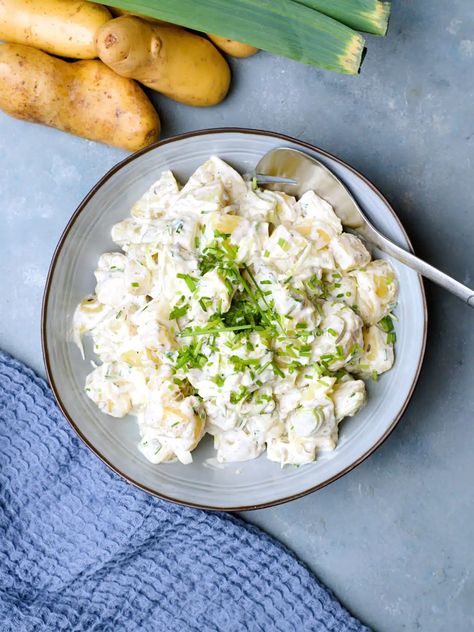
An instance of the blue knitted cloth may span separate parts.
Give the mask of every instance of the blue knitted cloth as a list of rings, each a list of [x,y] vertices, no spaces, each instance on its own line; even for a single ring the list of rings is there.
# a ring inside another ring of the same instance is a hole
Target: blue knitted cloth
[[[0,351],[0,632],[82,631],[229,632],[246,630],[264,632],[318,631],[357,632],[369,630],[348,614],[335,598],[285,547],[254,527],[233,516],[185,508],[156,499],[124,482],[88,451],[76,437],[58,409],[45,382],[19,362]]]

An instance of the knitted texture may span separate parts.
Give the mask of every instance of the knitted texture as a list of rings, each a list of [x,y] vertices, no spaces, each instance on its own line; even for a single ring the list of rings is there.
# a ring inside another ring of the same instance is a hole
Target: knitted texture
[[[162,632],[306,631],[357,632],[369,630],[352,617],[291,552],[264,533],[232,515],[185,508],[156,499],[126,483],[100,462],[77,438],[58,409],[45,382],[19,362],[0,351],[0,632],[77,631],[145,631]]]

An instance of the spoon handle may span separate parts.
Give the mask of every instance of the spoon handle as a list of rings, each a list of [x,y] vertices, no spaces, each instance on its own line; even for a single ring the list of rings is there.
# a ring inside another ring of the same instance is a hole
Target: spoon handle
[[[474,307],[474,290],[464,285],[453,278],[398,246],[376,231],[370,233],[364,236],[378,248],[414,270],[420,274],[441,286],[465,302],[471,307]]]

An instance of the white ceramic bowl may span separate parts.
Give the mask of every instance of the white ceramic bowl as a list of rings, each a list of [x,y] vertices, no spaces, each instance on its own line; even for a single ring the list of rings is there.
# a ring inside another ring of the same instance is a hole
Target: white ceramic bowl
[[[86,374],[90,371],[90,363],[83,361],[71,338],[71,323],[74,310],[79,300],[94,289],[93,271],[100,253],[117,248],[110,238],[111,226],[127,216],[132,205],[165,169],[170,169],[183,181],[212,154],[218,155],[241,172],[250,171],[265,152],[280,145],[303,150],[319,159],[335,172],[354,194],[363,209],[381,231],[405,248],[411,248],[406,233],[389,204],[370,182],[342,161],[311,145],[273,133],[238,129],[218,129],[191,133],[165,140],[128,157],[105,175],[85,198],[68,223],[53,257],[45,290],[42,320],[43,349],[47,375],[61,409],[81,438],[104,462],[130,482],[146,491],[171,501],[210,509],[241,510],[265,507],[291,500],[318,489],[348,472],[373,452],[395,427],[410,399],[420,371],[426,339],[426,306],[422,283],[417,274],[393,260],[401,286],[398,309],[396,365],[376,383],[368,383],[368,405],[356,416],[343,422],[340,429],[340,440],[336,450],[323,456],[315,463],[298,468],[290,467],[281,468],[263,456],[253,461],[223,465],[216,464],[211,438],[207,437],[193,453],[194,461],[190,466],[177,463],[157,465],[150,464],[137,449],[138,431],[133,417],[116,420],[101,413],[83,391]],[[89,361],[94,356],[87,350]]]

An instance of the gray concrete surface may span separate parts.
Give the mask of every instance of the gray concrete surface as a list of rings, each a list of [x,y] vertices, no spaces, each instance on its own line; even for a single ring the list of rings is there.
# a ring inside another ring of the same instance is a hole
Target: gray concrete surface
[[[322,491],[287,505],[244,515],[289,545],[356,615],[379,631],[474,631],[474,427],[473,402],[474,313],[455,298],[427,284],[430,324],[426,361],[415,396],[398,428],[376,454],[347,476]],[[157,97],[165,135],[206,127],[241,126],[277,130],[314,143],[350,162],[375,182],[391,201],[410,234],[418,254],[468,284],[474,285],[473,161],[474,157],[474,10],[471,0],[454,0],[448,3],[425,0],[395,0],[389,39],[371,39],[361,77],[336,76],[264,54],[234,64],[233,93],[221,107],[198,111]],[[2,289],[0,308],[0,345],[43,373],[39,332],[41,295],[50,257],[68,217],[95,181],[125,153],[44,128],[0,116],[0,257]]]

